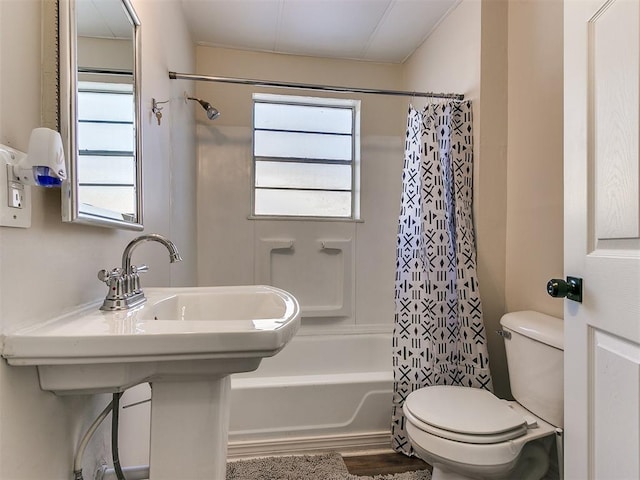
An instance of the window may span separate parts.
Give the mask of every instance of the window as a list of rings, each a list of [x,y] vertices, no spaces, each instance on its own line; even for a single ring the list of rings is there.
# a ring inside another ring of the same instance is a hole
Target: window
[[[359,209],[357,194],[359,182],[359,101],[334,99],[254,94],[254,124],[253,153],[254,159],[253,212],[255,216],[332,218],[337,219],[358,219]]]
[[[80,81],[78,85],[78,175],[80,195],[82,202],[100,209],[114,210],[132,215],[136,213],[135,186],[136,168],[134,154],[135,149],[133,129],[134,107],[132,84]]]

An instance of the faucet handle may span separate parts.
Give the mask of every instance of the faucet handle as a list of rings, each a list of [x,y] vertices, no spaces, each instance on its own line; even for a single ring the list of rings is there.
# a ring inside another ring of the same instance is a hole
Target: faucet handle
[[[111,270],[104,269],[100,270],[97,275],[98,279],[108,284],[114,279],[121,277],[124,271],[120,268],[115,268]]]
[[[127,286],[128,290],[127,291],[128,294],[143,294],[140,285],[140,280],[139,273],[144,273],[149,271],[149,267],[145,264],[138,266],[133,265],[130,267],[130,271],[127,276],[128,285]]]

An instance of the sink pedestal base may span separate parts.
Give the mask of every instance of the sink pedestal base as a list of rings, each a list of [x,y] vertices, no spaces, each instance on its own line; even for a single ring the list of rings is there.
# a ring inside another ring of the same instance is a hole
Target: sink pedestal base
[[[226,476],[226,461],[230,404],[229,406],[230,375],[198,381],[156,381],[152,383],[151,417],[150,468],[150,480],[174,480],[178,479],[201,480],[223,480]]]

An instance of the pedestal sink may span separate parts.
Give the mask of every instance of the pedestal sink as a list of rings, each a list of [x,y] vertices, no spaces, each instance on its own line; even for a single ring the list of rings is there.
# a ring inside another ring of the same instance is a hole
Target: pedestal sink
[[[300,308],[295,298],[283,290],[266,286],[240,286],[236,287],[170,288],[146,288],[147,303],[128,311],[108,312],[98,310],[99,303],[79,308],[40,324],[6,335],[2,354],[11,366],[38,366],[41,388],[61,395],[118,392],[147,381],[152,384],[150,480],[223,480],[225,476],[229,407],[229,374],[255,370],[262,358],[272,356],[282,349],[296,333],[300,322]]]

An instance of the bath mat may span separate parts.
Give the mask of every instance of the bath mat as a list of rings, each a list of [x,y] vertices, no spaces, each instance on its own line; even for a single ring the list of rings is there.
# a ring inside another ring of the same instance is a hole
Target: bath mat
[[[279,457],[269,457],[231,462],[227,463],[227,473],[226,480],[431,480],[431,475],[429,471],[425,470],[395,474],[368,476],[360,476],[349,474],[340,454],[334,452],[329,454]]]

